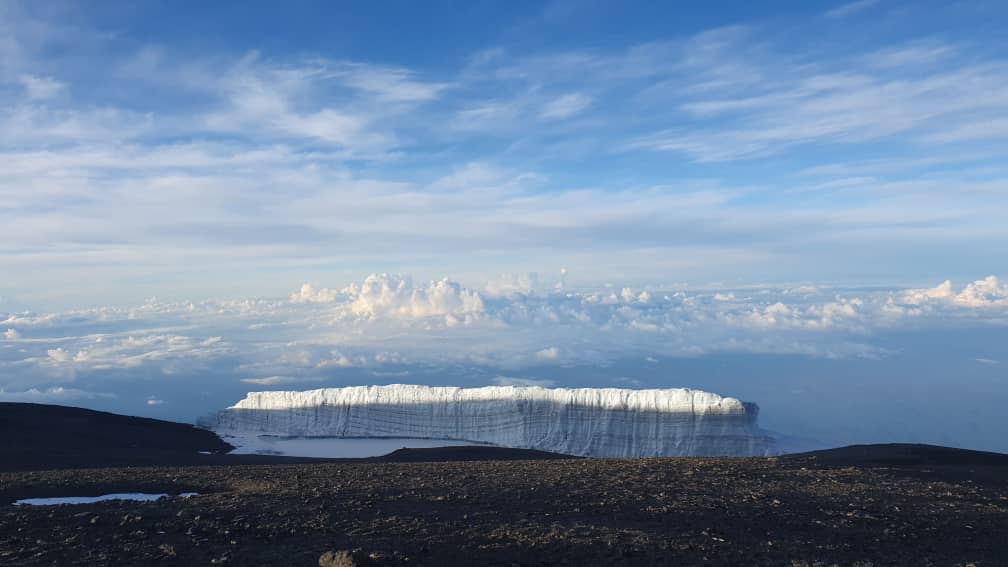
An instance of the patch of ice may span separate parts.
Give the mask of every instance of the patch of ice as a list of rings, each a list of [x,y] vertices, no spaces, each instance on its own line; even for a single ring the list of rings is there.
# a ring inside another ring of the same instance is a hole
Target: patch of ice
[[[168,497],[173,497],[169,494],[135,493],[115,493],[92,497],[73,496],[65,497],[33,498],[18,500],[13,504],[18,505],[49,505],[72,504],[87,504],[105,501],[116,500],[141,501],[154,501]],[[187,498],[198,495],[198,493],[192,492],[175,495],[176,497]]]

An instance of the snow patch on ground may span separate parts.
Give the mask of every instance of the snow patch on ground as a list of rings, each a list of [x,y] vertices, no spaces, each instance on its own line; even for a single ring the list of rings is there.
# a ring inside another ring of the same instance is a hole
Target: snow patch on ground
[[[33,498],[18,500],[13,504],[18,505],[49,505],[72,504],[87,504],[105,501],[117,500],[140,501],[153,501],[174,496],[168,494],[136,493],[114,493],[93,497],[71,496],[67,497]],[[187,498],[198,495],[198,493],[182,493],[175,496],[182,498]]]

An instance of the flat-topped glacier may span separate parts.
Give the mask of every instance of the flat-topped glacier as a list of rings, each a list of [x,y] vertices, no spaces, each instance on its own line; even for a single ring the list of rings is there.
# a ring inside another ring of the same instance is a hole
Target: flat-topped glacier
[[[319,389],[307,391],[250,392],[236,404],[200,421],[200,425],[223,434],[262,434],[293,437],[305,437],[449,439],[596,457],[692,456],[699,455],[757,456],[777,453],[774,439],[756,426],[757,405],[692,389],[653,389],[649,390],[496,386],[475,388],[390,385]]]

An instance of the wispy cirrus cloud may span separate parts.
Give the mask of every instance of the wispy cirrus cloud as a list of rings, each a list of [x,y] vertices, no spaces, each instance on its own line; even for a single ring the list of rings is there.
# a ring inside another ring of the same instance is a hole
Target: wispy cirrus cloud
[[[547,104],[541,113],[541,117],[552,119],[561,119],[570,117],[580,113],[587,109],[591,104],[591,98],[585,95],[577,93],[564,95]]]
[[[1006,203],[997,197],[1008,179],[1000,146],[1008,64],[1000,54],[959,38],[925,34],[899,41],[873,35],[854,49],[831,49],[839,24],[820,17],[806,23],[825,45],[795,57],[792,36],[775,33],[774,21],[762,21],[615,44],[549,45],[531,49],[505,43],[474,50],[436,67],[412,60],[345,58],[323,53],[238,49],[194,52],[77,23],[47,20],[45,12],[5,6],[0,123],[0,258],[8,269],[2,293],[26,301],[78,303],[96,289],[129,305],[150,296],[287,294],[290,274],[305,282],[324,276],[358,280],[367,274],[404,268],[430,279],[448,273],[474,284],[503,271],[551,272],[568,265],[586,285],[601,285],[617,273],[629,282],[835,279],[849,281],[916,279],[991,271],[1003,257],[984,243],[1004,241]],[[912,259],[923,245],[949,265],[930,266]],[[51,48],[69,42],[77,46],[72,61]],[[863,241],[870,238],[885,262],[872,261]],[[256,269],[262,277],[234,280],[233,272]],[[823,255],[834,259],[824,273],[811,273]],[[101,280],[90,292],[70,283]]]
[[[933,42],[928,48],[888,49],[864,56],[862,60],[809,61],[770,54],[760,59],[745,58],[745,44],[738,44],[723,57],[765,78],[754,90],[745,73],[735,81],[728,77],[715,87],[705,90],[702,98],[681,101],[679,108],[691,119],[689,126],[661,131],[636,140],[628,147],[681,152],[697,160],[712,162],[759,158],[788,151],[796,146],[816,144],[862,144],[874,140],[901,137],[918,143],[980,139],[997,131],[963,128],[970,116],[1004,112],[1004,99],[995,94],[1008,91],[1008,66],[1000,60],[952,65],[942,59],[955,58],[956,47]]]
[[[879,3],[879,0],[857,0],[857,1],[841,4],[825,13],[827,18],[842,18],[850,16],[866,10],[874,6]]]
[[[50,99],[58,95],[66,89],[66,84],[50,77],[27,75],[19,76],[19,81],[23,85],[25,92],[29,99],[39,100]]]

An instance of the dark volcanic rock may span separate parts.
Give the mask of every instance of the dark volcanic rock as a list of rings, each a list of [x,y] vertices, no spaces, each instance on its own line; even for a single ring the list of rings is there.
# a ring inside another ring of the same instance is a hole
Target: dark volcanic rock
[[[151,564],[316,565],[326,551],[363,549],[367,554],[350,554],[357,563],[380,565],[966,565],[1003,565],[1008,551],[1008,467],[991,463],[986,476],[977,477],[978,465],[855,466],[837,459],[824,465],[818,457],[782,458],[710,458],[387,463],[362,462],[286,465],[173,467],[0,473],[0,501],[48,495],[56,486],[66,494],[87,494],[125,484],[142,492],[201,492],[201,496],[148,502],[108,502],[86,505],[38,507],[0,506],[0,565],[147,565]]]

